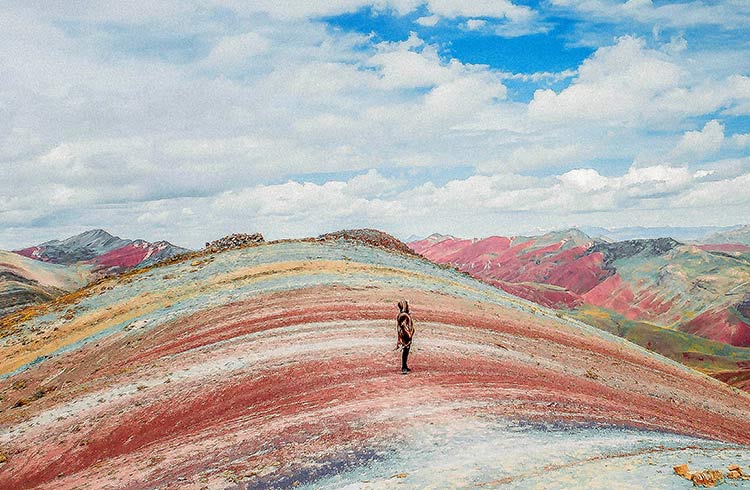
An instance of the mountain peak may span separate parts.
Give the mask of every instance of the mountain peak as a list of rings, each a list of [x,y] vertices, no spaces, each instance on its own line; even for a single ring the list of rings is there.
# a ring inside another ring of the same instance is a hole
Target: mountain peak
[[[457,240],[459,239],[452,235],[437,233],[437,232],[432,234],[425,238],[425,240],[427,240],[433,243],[438,243],[447,240]]]
[[[100,228],[99,228],[86,231],[74,236],[68,238],[63,241],[70,241],[97,240],[120,239],[120,237],[113,235],[105,230]]]

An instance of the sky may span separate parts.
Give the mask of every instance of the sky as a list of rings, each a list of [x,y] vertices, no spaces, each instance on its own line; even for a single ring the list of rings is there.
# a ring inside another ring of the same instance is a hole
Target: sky
[[[439,232],[463,236],[511,235],[580,226],[722,226],[750,223],[750,1],[741,0],[332,0],[323,2],[270,0],[142,0],[107,2],[88,0],[6,0],[0,13],[0,249],[14,249],[100,227],[126,238],[165,239],[190,248],[233,232],[262,232],[268,239],[309,236],[344,228],[371,227],[405,238]]]

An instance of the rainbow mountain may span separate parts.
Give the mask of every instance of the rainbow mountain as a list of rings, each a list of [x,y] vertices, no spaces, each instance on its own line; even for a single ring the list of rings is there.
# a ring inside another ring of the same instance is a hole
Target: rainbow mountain
[[[393,488],[458,487],[559,488],[684,488],[687,482],[672,474],[671,467],[689,461],[695,466],[724,466],[750,458],[750,395],[564,314],[514,296],[456,270],[442,267],[395,246],[393,238],[369,229],[315,239],[269,243],[216,253],[196,253],[106,279],[52,302],[24,311],[14,321],[0,320],[3,356],[0,360],[0,488]],[[410,300],[417,331],[409,361],[414,372],[401,376],[395,344],[396,301]]]
[[[670,238],[640,239],[612,242],[592,239],[577,229],[537,236],[493,237],[481,239],[462,239],[449,236],[435,235],[409,244],[413,250],[436,262],[453,266],[512,294],[567,313],[616,334],[745,389],[750,388],[750,252],[749,246],[737,243],[684,244]]]

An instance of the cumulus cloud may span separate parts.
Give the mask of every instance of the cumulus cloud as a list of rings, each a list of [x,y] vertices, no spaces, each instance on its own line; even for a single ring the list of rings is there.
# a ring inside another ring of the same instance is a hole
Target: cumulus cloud
[[[487,21],[483,19],[470,19],[466,21],[466,28],[470,30],[477,30],[483,28],[487,23]]]
[[[730,145],[735,148],[742,149],[747,148],[750,144],[750,133],[743,134],[735,134],[731,136],[730,141]]]
[[[727,207],[741,205],[750,205],[750,193],[746,192],[750,184],[750,173],[730,179],[707,182],[697,186],[678,198],[675,202],[676,206],[689,207]],[[720,201],[717,201],[717,196],[721,196]]]
[[[543,119],[594,119],[615,124],[635,124],[645,118],[659,116],[651,113],[651,103],[668,89],[679,85],[682,75],[680,67],[664,58],[657,52],[647,49],[643,40],[627,36],[619,39],[615,45],[601,48],[578,69],[578,76],[570,86],[558,93],[550,89],[537,91],[528,108],[532,117]]]
[[[414,32],[406,41],[399,43],[380,43],[380,52],[369,58],[368,63],[372,66],[379,68],[383,88],[389,89],[396,88],[410,88],[431,87],[455,78],[461,68],[460,63],[445,64],[441,61],[436,49],[431,46],[427,46]]]
[[[437,25],[440,20],[440,17],[436,15],[431,15],[429,16],[425,16],[418,18],[415,22],[423,26],[432,27],[436,25]]]
[[[477,0],[470,2],[466,2],[451,0],[427,0],[424,4],[431,15],[417,19],[417,23],[424,25],[436,25],[440,19],[466,19],[462,26],[470,31],[485,30],[491,30],[497,35],[504,37],[516,37],[547,32],[551,29],[551,25],[543,21],[537,11],[527,6],[514,3],[508,0]]]
[[[550,89],[538,90],[529,106],[530,116],[543,120],[593,120],[612,125],[632,125],[660,127],[686,117],[709,113],[723,109],[728,113],[741,113],[750,100],[748,85],[750,78],[736,74],[719,81],[706,79],[693,80],[688,70],[675,59],[664,53],[647,47],[643,39],[624,35],[614,45],[600,48],[580,66],[577,77],[570,86],[558,92]]]
[[[236,69],[242,67],[247,60],[251,58],[268,52],[271,44],[270,40],[255,32],[248,32],[242,34],[224,37],[220,39],[212,49],[206,60],[208,65],[224,69]]]
[[[507,0],[479,0],[468,2],[453,0],[428,0],[428,9],[435,14],[446,18],[465,17],[482,17],[505,18],[515,21],[524,21],[528,20],[535,15],[534,11],[529,7],[521,5],[516,5]]]
[[[724,141],[724,127],[718,120],[712,120],[707,122],[702,130],[696,131],[689,131],[684,134],[677,145],[668,156],[670,160],[687,162],[700,160],[708,156],[716,153],[721,147]]]
[[[660,2],[656,5],[650,0],[630,0],[623,2],[612,0],[551,0],[553,5],[574,10],[583,14],[589,19],[619,22],[630,20],[652,25],[659,24],[666,26],[680,28],[707,25],[719,26],[729,29],[740,29],[750,26],[750,8],[746,2],[733,0],[711,3],[699,1],[677,2]]]
[[[633,35],[608,40],[579,65],[529,73],[514,73],[457,59],[443,39],[413,34],[392,42],[380,42],[378,36],[345,31],[327,24],[321,17],[371,7],[377,15],[422,15],[414,27],[444,24],[463,30],[462,36],[486,35],[500,29],[521,33],[544,28],[545,19],[534,9],[508,1],[492,2],[338,0],[331,2],[248,2],[213,0],[203,3],[133,1],[116,9],[93,2],[55,3],[11,2],[1,11],[0,56],[4,61],[0,103],[0,246],[9,247],[41,241],[85,227],[119,226],[121,235],[199,244],[219,234],[254,228],[271,236],[308,235],[342,226],[380,226],[409,235],[434,230],[405,228],[391,215],[411,216],[412,222],[470,234],[470,227],[513,226],[516,218],[542,223],[572,222],[583,214],[602,221],[625,213],[633,219],[712,220],[707,201],[690,196],[691,189],[728,189],[747,172],[748,134],[731,134],[732,121],[750,114],[750,80],[743,67],[744,47],[697,52],[690,31],[661,45]],[[659,8],[632,0],[626,8],[633,12]],[[728,220],[743,216],[738,207],[717,217]]]

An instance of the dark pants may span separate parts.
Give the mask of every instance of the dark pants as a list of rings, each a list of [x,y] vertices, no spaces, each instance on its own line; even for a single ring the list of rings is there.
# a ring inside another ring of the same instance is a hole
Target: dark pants
[[[408,368],[407,363],[407,359],[409,354],[410,346],[409,346],[402,348],[402,370]]]

